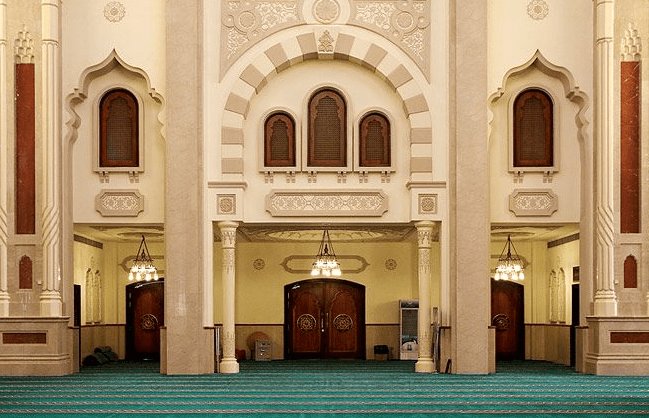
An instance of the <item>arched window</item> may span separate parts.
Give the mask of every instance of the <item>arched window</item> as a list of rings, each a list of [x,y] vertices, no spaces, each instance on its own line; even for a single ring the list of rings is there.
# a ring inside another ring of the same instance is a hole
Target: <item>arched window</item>
[[[637,262],[635,258],[631,255],[626,257],[624,264],[624,288],[637,288]]]
[[[270,115],[266,120],[264,126],[264,165],[268,167],[294,167],[296,164],[295,150],[296,146],[295,139],[295,123],[292,117],[286,113],[282,112],[278,112]]]
[[[345,167],[347,163],[347,141],[346,118],[346,104],[341,94],[332,89],[324,89],[315,93],[309,101],[308,134],[308,160],[307,165],[311,167]]]
[[[116,89],[108,92],[101,99],[99,108],[100,116],[100,140],[99,163],[100,167],[139,167],[139,154],[138,125],[139,121],[138,104],[134,95],[125,89]]]
[[[514,104],[513,167],[550,167],[554,165],[553,152],[553,103],[550,96],[542,90],[536,89],[532,89],[521,92],[516,98]]]
[[[390,124],[387,118],[383,115],[379,113],[370,113],[361,120],[359,128],[359,134],[360,138],[359,143],[359,165],[363,167],[388,167],[391,163],[391,141]]]

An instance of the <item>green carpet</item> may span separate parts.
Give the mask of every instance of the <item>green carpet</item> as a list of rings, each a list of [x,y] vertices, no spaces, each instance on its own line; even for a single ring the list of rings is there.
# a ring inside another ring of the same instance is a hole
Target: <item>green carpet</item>
[[[143,416],[172,417],[189,415],[244,417],[258,414],[265,417],[336,416],[352,417],[385,416],[414,417],[475,416],[524,416],[528,417],[567,416],[585,417],[623,415],[649,416],[649,377],[609,377],[578,374],[568,367],[541,362],[522,362],[500,363],[495,375],[476,375],[418,374],[413,372],[414,363],[409,361],[306,361],[242,362],[238,375],[167,376],[158,374],[158,364],[119,362],[84,368],[75,375],[60,377],[0,377],[0,414],[5,418],[40,415],[85,417],[100,416]]]

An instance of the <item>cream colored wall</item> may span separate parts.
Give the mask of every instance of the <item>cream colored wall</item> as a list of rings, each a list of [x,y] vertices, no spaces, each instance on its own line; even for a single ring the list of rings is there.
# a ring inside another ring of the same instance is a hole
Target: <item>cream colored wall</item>
[[[82,324],[86,324],[85,311],[85,283],[86,271],[90,268],[101,271],[102,291],[102,324],[125,324],[126,318],[125,289],[128,284],[128,271],[138,250],[139,242],[118,244],[110,241],[103,243],[103,250],[80,242],[74,242],[74,283],[82,286],[81,292],[82,296]],[[161,277],[164,277],[164,242],[147,242],[148,248]]]
[[[273,358],[283,358],[284,285],[309,278],[309,274],[296,274],[286,272],[281,264],[286,257],[298,255],[308,256],[308,259],[291,261],[288,266],[293,269],[309,270],[312,259],[317,252],[318,243],[256,243],[238,242],[236,248],[236,286],[235,321],[237,325],[236,348],[245,349],[247,336],[254,331],[263,331],[271,337]],[[398,300],[403,299],[418,299],[417,243],[401,242],[397,243],[334,243],[337,256],[362,256],[369,264],[363,272],[355,274],[343,274],[342,278],[365,285],[366,289],[366,350],[368,358],[372,358],[374,344],[387,344],[397,356],[399,315]],[[221,268],[222,260],[220,242],[216,242],[214,248],[214,298],[215,310],[214,323],[222,323]],[[433,243],[431,254],[431,293],[432,306],[439,306],[440,272],[440,243]],[[341,259],[345,271],[345,262],[353,269],[361,265],[358,261]],[[388,270],[385,265],[387,259],[394,259],[397,264],[396,270]],[[263,269],[256,269],[253,262],[258,259],[265,261]]]
[[[558,272],[562,269],[565,275],[565,288],[561,290],[565,291],[565,314],[563,318],[558,318],[560,323],[571,325],[572,299],[571,298],[571,287],[573,283],[573,267],[580,266],[580,258],[579,253],[580,245],[580,241],[576,240],[571,242],[553,247],[548,249],[548,273],[546,278],[547,288],[549,288],[549,272],[554,271]]]
[[[87,298],[86,275],[89,269],[93,274],[100,272],[102,280],[102,294],[105,296],[106,292],[104,288],[104,283],[106,282],[104,266],[104,255],[102,249],[86,244],[75,241],[73,246],[74,260],[74,284],[81,285],[81,325],[85,324],[89,322],[86,309],[89,302]],[[102,306],[102,322],[106,322],[104,314],[103,303],[105,297],[96,302]]]
[[[82,0],[65,0],[62,4],[62,42],[65,46],[62,50],[65,69],[62,73],[62,92],[64,97],[79,87],[79,78],[83,71],[102,62],[114,49],[129,65],[142,69],[148,76],[154,89],[164,95],[166,80],[165,53],[166,35],[165,2],[157,0],[127,0],[120,2],[124,7],[124,17],[116,22],[109,21],[104,15],[104,9],[108,2],[102,2]]]

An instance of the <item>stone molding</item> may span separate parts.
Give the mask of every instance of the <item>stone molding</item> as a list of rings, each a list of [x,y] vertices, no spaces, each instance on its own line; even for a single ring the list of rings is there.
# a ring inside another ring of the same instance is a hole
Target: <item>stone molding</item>
[[[513,212],[517,217],[532,216],[550,216],[558,210],[558,199],[557,195],[553,193],[551,189],[515,189],[509,198],[509,210]]]
[[[379,190],[345,190],[317,191],[307,190],[285,191],[274,190],[266,196],[266,210],[273,216],[328,216],[382,216],[388,209],[388,196]]]
[[[25,24],[15,39],[14,46],[14,58],[16,64],[33,64],[35,56],[34,53],[34,42],[33,37],[29,31],[28,32]]]
[[[625,29],[625,34],[622,38],[621,45],[621,61],[640,61],[641,55],[641,38],[639,35],[634,23],[630,21],[626,30]]]
[[[138,216],[140,212],[144,211],[144,196],[139,193],[136,189],[109,190],[103,189],[95,198],[95,209],[105,217],[113,217],[117,216],[126,217],[134,217]]]

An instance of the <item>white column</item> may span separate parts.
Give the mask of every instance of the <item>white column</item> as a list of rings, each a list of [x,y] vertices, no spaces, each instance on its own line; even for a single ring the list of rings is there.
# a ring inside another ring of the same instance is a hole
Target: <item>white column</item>
[[[40,299],[41,316],[62,316],[62,301],[60,292],[61,280],[60,268],[61,256],[61,219],[60,215],[61,197],[61,178],[60,87],[60,54],[59,45],[60,33],[59,26],[60,0],[41,0],[42,22],[42,111],[41,116],[42,128],[43,170],[43,204],[42,227],[43,259],[43,287]]]
[[[222,243],[222,270],[223,314],[222,342],[223,350],[223,358],[220,365],[220,372],[226,374],[239,373],[239,367],[235,355],[235,253],[236,231],[239,223],[226,221],[218,224],[221,231]]]
[[[433,223],[428,221],[424,221],[416,223],[418,238],[418,267],[419,289],[418,300],[419,298],[418,321],[418,360],[415,366],[415,372],[421,372],[430,373],[434,371],[434,365],[431,353],[432,342],[431,325],[431,274],[430,270],[431,256],[430,258],[432,238]]]
[[[7,258],[8,229],[7,222],[7,153],[8,145],[7,84],[7,50],[6,18],[7,8],[6,0],[0,0],[0,317],[5,317],[9,316],[9,304],[10,298],[8,290],[7,267],[8,269]]]
[[[614,286],[614,154],[615,147],[614,120],[614,100],[615,100],[613,79],[614,71],[613,39],[614,33],[614,0],[595,0],[596,22],[595,26],[596,36],[595,65],[595,125],[594,130],[596,146],[596,170],[597,175],[596,192],[597,217],[596,244],[596,289],[594,301],[594,316],[617,316],[617,302]]]

